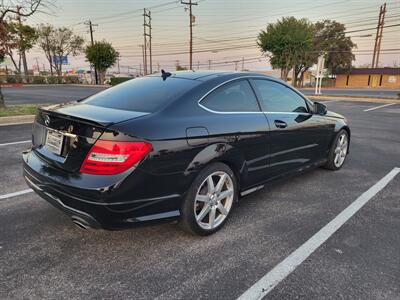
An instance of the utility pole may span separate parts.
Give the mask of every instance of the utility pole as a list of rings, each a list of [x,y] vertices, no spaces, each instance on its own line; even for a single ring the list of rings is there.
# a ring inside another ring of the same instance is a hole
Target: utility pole
[[[208,60],[208,69],[211,70],[211,60]]]
[[[382,35],[383,35],[384,21],[386,10],[386,3],[384,3],[380,8],[380,12],[379,14],[377,30],[375,39],[375,43],[373,55],[372,64],[372,68],[378,68],[381,45]]]
[[[118,74],[120,74],[120,55],[119,57],[118,55],[117,60]],[[128,69],[128,75],[129,73],[129,67]]]
[[[98,24],[92,24],[91,20],[88,21],[84,23],[84,24],[89,26],[89,30],[91,39],[91,44],[93,47],[94,43],[93,30],[93,26],[98,26]],[[96,67],[94,65],[95,78],[95,82],[97,86],[98,83],[98,76]]]
[[[192,13],[192,6],[194,5],[198,5],[198,3],[193,3],[192,0],[188,0],[190,1],[188,2],[181,1],[181,4],[188,5],[189,7],[189,23],[190,31],[189,50],[189,56],[190,54],[189,61],[189,69],[192,70],[192,63],[193,45],[193,25],[195,22],[195,17]]]
[[[36,64],[39,75],[40,73],[40,69],[38,61],[38,59],[36,56],[35,61],[36,59]]]
[[[143,25],[144,29],[144,71],[145,75],[150,74],[152,74],[152,37],[151,28],[152,30],[151,23],[151,13],[149,9],[144,8],[144,12],[143,15],[144,21]],[[147,54],[149,51],[149,67],[148,69],[147,62]]]
[[[28,76],[28,69],[26,55],[25,49],[21,51],[21,55],[24,71],[24,75],[27,76]],[[19,6],[17,6],[17,20],[20,27],[22,26],[21,15],[20,10],[21,12],[21,7]],[[20,34],[20,40],[24,39],[23,38],[21,33]],[[21,32],[21,29],[20,31]]]
[[[140,46],[142,50],[143,66],[143,75],[145,72],[146,60],[145,53],[145,49],[144,45],[139,45],[139,48]],[[140,71],[140,74],[142,74],[142,71]]]
[[[244,71],[244,57],[242,57],[242,71]]]

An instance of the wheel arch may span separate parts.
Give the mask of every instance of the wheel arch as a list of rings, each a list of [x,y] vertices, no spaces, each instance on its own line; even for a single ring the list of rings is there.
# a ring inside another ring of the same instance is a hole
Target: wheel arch
[[[330,149],[335,141],[336,138],[338,134],[341,130],[345,130],[347,132],[348,136],[348,152],[350,152],[350,146],[351,132],[349,126],[346,124],[345,124],[340,123],[336,124],[334,132],[332,135],[331,139],[329,143],[329,148],[327,149]]]
[[[196,155],[190,163],[184,172],[189,172],[196,171],[200,172],[202,170],[207,166],[212,163],[218,162],[222,163],[226,165],[233,171],[238,187],[238,191],[240,192],[242,184],[244,180],[246,175],[245,168],[245,159],[239,150],[227,143],[216,143],[207,146]]]

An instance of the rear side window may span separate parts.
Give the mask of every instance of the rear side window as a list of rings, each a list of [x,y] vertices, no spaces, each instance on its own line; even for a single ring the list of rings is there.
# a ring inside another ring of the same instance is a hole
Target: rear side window
[[[308,109],[305,100],[298,94],[289,88],[281,84],[272,81],[266,80],[260,80],[256,79],[252,80],[260,98],[261,104],[263,111],[268,112],[289,112],[308,113]]]
[[[146,77],[142,78],[136,78],[108,89],[90,97],[83,101],[83,103],[98,106],[116,109],[151,113],[156,111],[165,105],[175,100],[191,89],[199,83],[194,80],[181,79],[177,78],[169,78],[164,81],[161,77]]]
[[[239,80],[224,85],[218,88],[201,101],[201,104],[205,107],[214,111],[221,112],[253,112],[260,111],[255,95],[250,85],[247,80]]]

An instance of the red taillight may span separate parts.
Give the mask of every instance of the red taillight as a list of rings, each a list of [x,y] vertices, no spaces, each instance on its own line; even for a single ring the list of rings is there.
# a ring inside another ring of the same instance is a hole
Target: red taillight
[[[81,166],[80,171],[82,173],[102,175],[111,175],[120,173],[130,168],[141,160],[150,152],[152,148],[151,144],[144,142],[126,142],[102,140],[98,140],[92,147],[90,150]]]

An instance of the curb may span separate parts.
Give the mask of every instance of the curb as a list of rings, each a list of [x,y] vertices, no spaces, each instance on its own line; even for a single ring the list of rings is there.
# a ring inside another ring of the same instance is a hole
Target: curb
[[[3,88],[15,88],[22,87],[25,85],[21,84],[0,84],[0,87]]]
[[[304,95],[311,100],[315,100],[340,101],[359,102],[380,103],[399,103],[400,105],[400,99],[392,98],[381,98],[365,97],[361,97],[341,96],[332,96],[324,95],[320,96],[314,95]]]
[[[14,88],[33,87],[40,87],[59,86],[71,86],[82,87],[107,88],[111,87],[111,85],[102,85],[82,84],[0,84],[1,87],[4,88]]]
[[[0,126],[15,125],[24,124],[28,124],[33,123],[35,116],[36,115],[22,115],[18,116],[2,117],[0,117]]]
[[[392,99],[396,100],[399,99],[398,97],[394,96],[393,97],[389,96],[381,96],[383,97],[376,96],[372,96],[354,95],[348,95],[342,94],[344,95],[338,94],[333,95],[325,94],[321,94],[317,95],[313,94],[304,94],[304,95],[316,97],[327,97],[346,98],[353,98],[377,99]]]

